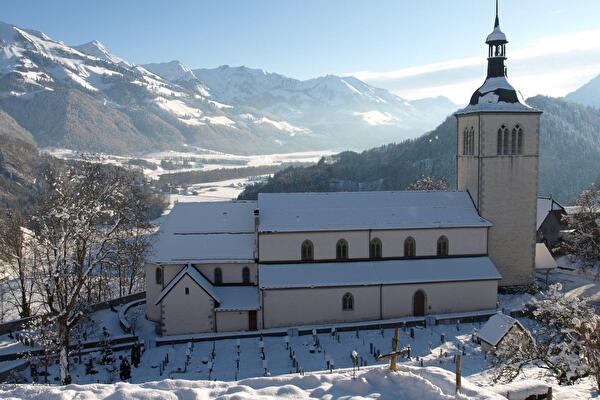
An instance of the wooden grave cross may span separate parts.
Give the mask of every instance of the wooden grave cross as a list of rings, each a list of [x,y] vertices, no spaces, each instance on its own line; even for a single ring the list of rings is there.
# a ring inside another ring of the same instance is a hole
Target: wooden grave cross
[[[391,371],[395,371],[397,363],[397,357],[406,355],[410,353],[410,346],[407,346],[400,350],[398,350],[399,337],[400,333],[399,332],[399,328],[396,329],[394,336],[392,340],[392,352],[387,354],[378,355],[377,360],[380,360],[386,358],[390,358],[390,367],[389,367]]]

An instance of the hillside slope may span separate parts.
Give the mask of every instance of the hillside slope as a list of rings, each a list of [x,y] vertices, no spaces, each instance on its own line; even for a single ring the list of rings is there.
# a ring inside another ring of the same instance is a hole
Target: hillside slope
[[[316,165],[304,168],[289,168],[276,174],[266,182],[250,186],[241,194],[240,198],[255,198],[259,192],[342,191],[369,190],[402,190],[422,175],[427,175],[447,179],[451,187],[455,185],[456,120],[451,116],[433,131],[418,138],[365,151],[361,153],[345,152],[322,160]],[[544,111],[541,118],[540,161],[540,175],[539,194],[552,195],[557,199],[567,203],[572,202],[581,191],[600,178],[600,111],[558,99],[539,96],[528,100],[529,104]]]

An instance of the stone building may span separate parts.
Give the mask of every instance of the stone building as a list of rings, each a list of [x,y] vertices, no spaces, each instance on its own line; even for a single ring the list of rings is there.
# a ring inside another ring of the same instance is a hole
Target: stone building
[[[494,30],[488,37],[488,74],[483,86],[474,93],[468,106],[457,113],[457,192],[373,192],[260,194],[257,201],[177,204],[161,227],[153,256],[146,266],[147,317],[160,324],[160,332],[165,335],[246,330],[393,319],[403,317],[475,312],[496,309],[498,286],[525,287],[533,281],[535,252],[539,121],[540,112],[528,106],[506,79],[506,39],[496,15]]]

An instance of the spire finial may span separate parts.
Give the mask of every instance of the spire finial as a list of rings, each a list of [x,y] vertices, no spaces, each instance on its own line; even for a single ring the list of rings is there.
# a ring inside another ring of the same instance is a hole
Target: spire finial
[[[499,0],[496,0],[496,9],[495,24],[494,26],[495,28],[499,27]]]

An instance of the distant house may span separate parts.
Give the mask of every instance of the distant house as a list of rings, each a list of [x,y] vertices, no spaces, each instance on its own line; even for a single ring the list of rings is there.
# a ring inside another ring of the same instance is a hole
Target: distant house
[[[519,335],[527,340],[533,340],[530,334],[519,321],[503,313],[499,313],[492,316],[481,329],[478,335],[482,350],[489,352],[493,352],[501,346],[506,339],[512,335]]]
[[[559,241],[561,237],[561,231],[566,229],[567,227],[562,218],[567,214],[564,207],[553,199],[551,198],[538,198],[537,203],[537,224],[536,228],[537,232],[537,243],[544,243],[549,248],[554,247]]]

